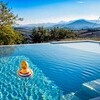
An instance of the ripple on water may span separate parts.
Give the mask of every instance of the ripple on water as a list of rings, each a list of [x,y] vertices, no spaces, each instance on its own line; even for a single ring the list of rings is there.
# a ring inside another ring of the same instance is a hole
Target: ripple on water
[[[50,100],[59,100],[61,94],[60,94],[61,92],[57,86],[51,81],[46,77],[44,75],[41,70],[37,67],[27,58],[23,56],[16,56],[12,57],[1,57],[0,60],[0,67],[1,65],[0,70],[0,99],[5,100],[16,100],[14,99],[23,100],[45,100],[43,99]],[[20,62],[23,60],[27,60],[30,66],[34,71],[34,77],[28,78],[24,78],[26,79],[17,76],[17,71],[19,68]]]

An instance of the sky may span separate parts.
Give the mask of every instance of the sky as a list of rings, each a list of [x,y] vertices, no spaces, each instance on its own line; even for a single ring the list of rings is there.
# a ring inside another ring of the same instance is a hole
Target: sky
[[[49,22],[54,23],[62,21],[67,21],[65,22],[72,20],[83,19],[87,19],[91,20],[98,19],[100,16],[100,0],[3,0],[3,1],[8,3],[8,7],[11,8],[14,13],[14,14],[18,14],[18,16],[24,19],[22,22],[17,22],[20,24],[32,24],[41,23],[45,23]]]

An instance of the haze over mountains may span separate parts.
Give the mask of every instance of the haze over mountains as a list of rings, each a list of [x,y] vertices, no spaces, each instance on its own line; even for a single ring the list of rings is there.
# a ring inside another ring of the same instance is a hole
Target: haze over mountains
[[[92,20],[78,19],[80,20],[68,21],[70,22],[61,21],[57,23],[45,23],[35,24],[21,25],[16,26],[19,27],[24,28],[31,29],[35,27],[42,27],[42,26],[47,28],[50,27],[57,27],[70,29],[74,30],[87,29],[92,28],[96,28],[100,27],[100,21]]]
[[[82,19],[78,19],[80,20],[73,21],[69,23],[61,24],[55,25],[62,28],[66,28],[75,30],[86,29],[93,28],[100,27],[100,24],[98,24],[94,21],[90,21]]]

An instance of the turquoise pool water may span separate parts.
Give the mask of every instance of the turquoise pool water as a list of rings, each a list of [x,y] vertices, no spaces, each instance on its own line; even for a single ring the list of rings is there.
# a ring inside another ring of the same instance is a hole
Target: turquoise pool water
[[[83,43],[67,44],[52,44],[48,43],[36,44],[27,45],[13,46],[4,46],[0,47],[0,65],[1,63],[0,75],[1,79],[0,80],[1,84],[0,89],[1,90],[0,94],[2,98],[7,88],[8,90],[6,94],[6,95],[10,93],[13,93],[14,90],[13,89],[16,89],[16,98],[18,97],[22,97],[21,95],[22,90],[20,89],[21,87],[19,86],[23,86],[24,82],[25,81],[27,85],[29,80],[30,87],[31,85],[33,88],[32,92],[30,92],[27,87],[26,90],[27,91],[25,95],[26,98],[29,98],[27,93],[29,93],[29,95],[31,99],[33,95],[36,94],[36,96],[40,93],[40,96],[41,97],[35,97],[38,100],[42,100],[44,98],[42,97],[46,98],[48,97],[50,98],[45,100],[60,100],[60,96],[63,94],[67,94],[71,92],[74,92],[80,90],[81,87],[84,82],[93,81],[91,80],[99,79],[100,77],[100,54],[99,49],[100,51],[100,46],[99,44],[82,42]],[[39,75],[36,74],[37,77],[33,77],[32,79],[26,80],[24,80],[21,82],[16,73],[16,71],[19,67],[19,64],[22,59],[26,59],[25,58],[29,60],[30,66],[34,69],[32,70],[36,70],[36,68],[42,73]],[[4,81],[4,79],[6,83],[8,82],[10,86],[14,86],[14,87],[10,92],[9,86],[8,89],[4,83],[3,84]],[[3,66],[8,66],[8,62],[10,62],[13,67],[14,67],[12,72],[11,68],[10,70]],[[9,97],[7,95],[8,100],[12,100],[8,98],[13,97],[14,94],[10,94],[12,95]],[[39,84],[38,85],[40,86],[37,89],[33,86],[35,85]],[[16,81],[10,80],[11,77],[15,77],[14,80],[16,80]],[[34,87],[38,92],[34,93]],[[46,77],[47,82],[46,84],[44,83],[45,79]],[[41,94],[39,91],[40,88],[43,92]],[[40,78],[42,82],[38,83],[36,83],[40,80]],[[47,94],[43,93],[47,90],[48,90]],[[9,59],[7,63],[5,59]],[[35,84],[34,82],[35,80],[37,81]],[[16,67],[15,66],[14,68],[15,64],[17,64]],[[23,93],[22,93],[23,96],[25,94]],[[84,44],[86,45],[84,48]],[[18,86],[15,84],[19,84]],[[38,99],[38,98],[42,98],[42,99]],[[34,83],[34,85],[32,85],[33,83]],[[20,91],[20,92],[17,91],[21,90]],[[96,48],[95,50],[93,49]],[[41,89],[46,89],[44,90]],[[8,69],[8,73],[7,71]],[[50,84],[49,82],[50,80]]]
[[[11,57],[1,57],[0,60],[0,100],[60,100],[61,92],[55,84],[46,77],[45,76],[41,70],[39,70],[39,68],[32,63],[29,59],[23,56],[13,56]],[[34,73],[33,77],[25,78],[19,77],[17,74],[17,72],[19,69],[20,62],[23,60],[27,60],[29,64],[34,72]]]

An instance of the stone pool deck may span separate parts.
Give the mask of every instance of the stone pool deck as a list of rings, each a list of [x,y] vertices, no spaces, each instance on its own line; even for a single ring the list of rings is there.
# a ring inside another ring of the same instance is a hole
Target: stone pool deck
[[[85,42],[89,42],[96,43],[100,43],[100,41],[90,40],[74,40],[72,41],[54,41],[49,43],[53,44],[57,44],[68,43],[74,43]]]

